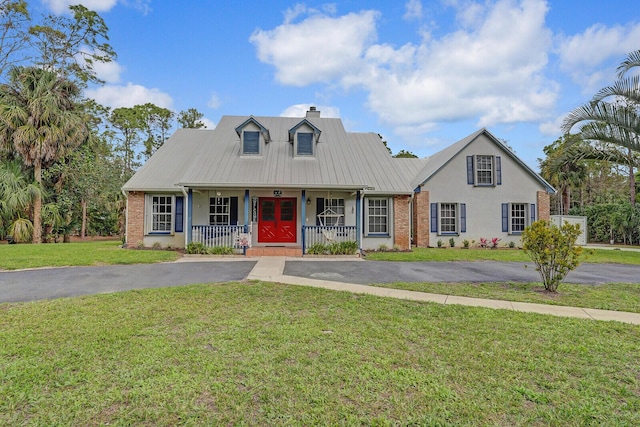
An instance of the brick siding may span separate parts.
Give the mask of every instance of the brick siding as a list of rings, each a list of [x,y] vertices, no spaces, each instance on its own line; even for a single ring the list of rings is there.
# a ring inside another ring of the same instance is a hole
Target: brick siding
[[[537,194],[538,217],[536,218],[539,220],[543,220],[550,221],[550,196],[548,192],[544,191],[538,191]]]
[[[395,195],[394,200],[394,246],[402,250],[410,250],[411,247],[410,242],[410,226],[411,222],[409,205],[410,201],[410,196]]]
[[[429,235],[430,231],[429,226],[429,192],[423,189],[420,193],[415,193],[413,203],[413,215],[414,245],[417,247],[429,247]]]
[[[142,242],[144,237],[144,218],[145,196],[144,192],[129,192],[128,195],[127,209],[128,209],[127,215],[126,236],[126,246],[131,247],[137,246],[139,242]]]

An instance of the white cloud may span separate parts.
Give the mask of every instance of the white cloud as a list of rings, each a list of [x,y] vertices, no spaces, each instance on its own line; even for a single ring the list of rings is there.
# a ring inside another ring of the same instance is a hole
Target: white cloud
[[[317,82],[328,82],[361,65],[361,57],[366,47],[376,39],[375,22],[379,14],[374,11],[365,11],[334,18],[319,13],[314,14],[297,24],[291,23],[292,16],[297,16],[301,11],[297,10],[287,16],[284,23],[273,30],[256,30],[249,39],[256,46],[259,59],[263,62],[276,66],[276,79],[286,85],[302,86]]]
[[[625,58],[627,53],[637,49],[640,38],[640,23],[622,26],[607,27],[601,24],[597,24],[588,28],[582,33],[560,39],[559,47],[560,63],[561,68],[571,76],[574,81],[584,86],[586,91],[592,92],[609,83],[615,78],[615,67]]]
[[[99,12],[106,12],[111,10],[118,2],[126,6],[137,9],[146,15],[151,10],[150,5],[151,0],[42,0],[42,3],[58,16],[69,12],[69,6],[72,5],[83,4],[87,9]]]
[[[125,86],[119,85],[108,85],[94,89],[90,89],[86,91],[87,97],[94,99],[100,104],[114,108],[123,107],[132,107],[135,105],[142,105],[146,103],[152,103],[162,108],[172,109],[173,100],[169,95],[155,88],[150,89],[140,85],[129,83]]]
[[[296,104],[288,107],[282,112],[280,113],[280,117],[305,117],[307,112],[311,106],[316,106],[317,110],[321,112],[321,117],[328,118],[340,118],[340,112],[339,108],[335,107],[327,106],[317,106],[314,104]]]
[[[216,93],[212,93],[211,97],[210,97],[208,103],[207,101],[207,106],[213,109],[217,109],[221,106],[221,102],[217,94]]]
[[[404,20],[421,19],[423,15],[422,4],[420,0],[408,0],[405,5],[405,13],[403,16]]]
[[[296,24],[289,22],[268,31],[259,30],[252,35],[251,41],[256,45],[259,59],[276,67],[276,79],[284,84],[298,86],[316,83],[338,84],[346,88],[358,87],[368,92],[368,106],[384,122],[397,128],[397,132],[404,133],[404,129],[431,129],[434,122],[476,120],[481,127],[504,123],[528,122],[546,119],[552,114],[558,91],[558,85],[543,75],[552,45],[552,33],[544,24],[548,6],[545,0],[498,0],[494,2],[453,1],[448,4],[456,8],[458,29],[442,36],[425,37],[420,44],[408,43],[399,47],[383,44],[374,44],[378,11],[369,11],[336,17],[315,14]]]
[[[568,113],[559,115],[555,120],[542,122],[539,126],[539,130],[544,136],[555,137],[559,136],[563,134],[561,127],[564,120]]]
[[[94,69],[98,78],[102,79],[107,83],[115,84],[120,82],[120,76],[124,69],[120,64],[115,61],[105,63],[99,62],[94,62]]]
[[[209,130],[215,129],[216,125],[216,123],[209,119],[205,117],[204,117],[200,120],[205,124],[205,128]]]
[[[98,12],[103,12],[111,10],[116,4],[118,0],[45,0],[41,1],[52,11],[56,14],[63,14],[69,12],[69,6],[72,5],[82,4],[89,9]]]

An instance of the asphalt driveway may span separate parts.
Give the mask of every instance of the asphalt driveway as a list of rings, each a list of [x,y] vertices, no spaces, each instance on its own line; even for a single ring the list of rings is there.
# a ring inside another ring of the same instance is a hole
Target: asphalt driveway
[[[77,267],[42,269],[8,272],[0,272],[0,302],[19,302],[94,294],[116,292],[134,289],[155,288],[193,284],[244,280],[255,265],[256,260],[228,262],[193,262],[106,266],[92,267]]]
[[[8,272],[0,272],[0,302],[19,302],[94,294],[116,292],[135,289],[177,286],[190,284],[240,281],[247,278],[257,261],[253,259],[237,260],[229,261],[222,260],[210,261],[90,267],[77,267],[42,269]],[[532,263],[510,263],[486,261],[470,262],[400,262],[366,261],[288,260],[285,265],[283,275],[348,283],[363,284],[399,282],[526,282],[539,281],[539,276]],[[640,266],[611,264],[581,264],[576,270],[569,273],[566,282],[591,285],[616,282],[640,283]]]
[[[284,272],[285,275],[340,282],[361,284],[403,282],[535,282],[541,279],[533,263],[481,261],[471,262],[413,262],[357,261],[326,262],[306,261],[287,261]],[[640,283],[640,265],[602,264],[585,264],[580,265],[577,269],[569,273],[565,281],[571,283],[577,283],[593,285],[613,282],[632,283]]]

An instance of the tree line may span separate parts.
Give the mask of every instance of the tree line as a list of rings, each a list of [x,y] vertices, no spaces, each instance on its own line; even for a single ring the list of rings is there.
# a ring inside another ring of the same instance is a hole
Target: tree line
[[[91,234],[115,235],[123,233],[125,200],[120,188],[139,166],[163,144],[176,124],[185,128],[203,128],[202,114],[193,108],[177,113],[150,103],[128,107],[111,109],[85,97],[84,93],[89,84],[104,85],[95,71],[95,64],[115,61],[116,53],[109,43],[108,29],[103,19],[96,13],[81,5],[70,6],[70,16],[45,15],[33,17],[25,0],[0,0],[0,239],[8,238],[18,242],[35,242],[66,240],[73,234],[84,236]]]
[[[637,203],[640,177],[638,170],[640,166],[640,76],[637,72],[640,68],[640,49],[628,54],[617,69],[617,79],[610,85],[598,91],[588,103],[578,107],[568,114],[563,123],[562,128],[565,134],[560,138],[544,148],[545,159],[539,159],[541,175],[559,191],[552,198],[551,214],[568,215],[586,215],[590,241],[619,242],[633,244],[640,244],[640,208]]]

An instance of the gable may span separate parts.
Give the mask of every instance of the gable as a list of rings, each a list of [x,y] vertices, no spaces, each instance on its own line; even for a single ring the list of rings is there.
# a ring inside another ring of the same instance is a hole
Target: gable
[[[555,189],[538,174],[530,168],[512,151],[505,146],[486,129],[481,129],[430,157],[428,162],[412,181],[413,188],[425,185],[438,174],[444,174],[452,180],[463,176],[469,185],[470,182],[467,178],[470,172],[467,157],[482,155],[493,156],[497,163],[494,167],[501,168],[501,176],[496,175],[496,183],[502,177],[513,179],[522,179],[533,180],[539,188],[551,193],[555,193]],[[459,165],[449,165],[452,161],[459,157],[464,158],[464,166],[461,170]],[[502,164],[506,161],[510,166],[506,176]]]

